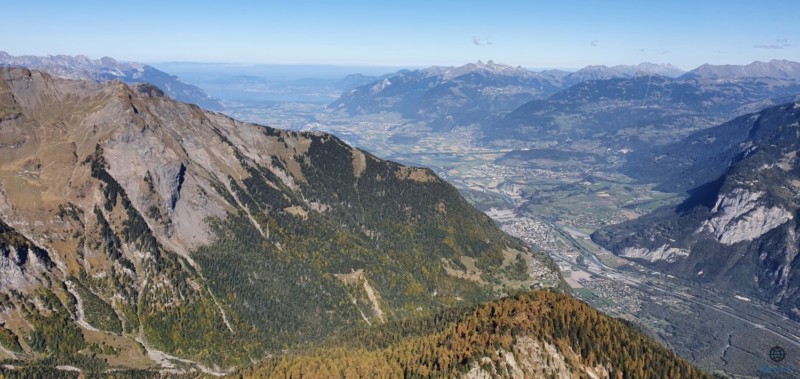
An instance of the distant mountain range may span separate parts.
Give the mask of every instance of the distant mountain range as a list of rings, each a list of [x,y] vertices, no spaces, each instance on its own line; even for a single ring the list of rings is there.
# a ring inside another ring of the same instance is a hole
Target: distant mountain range
[[[564,76],[562,87],[567,88],[576,84],[591,80],[603,80],[619,78],[631,78],[637,76],[656,75],[674,78],[682,75],[684,71],[670,64],[657,64],[645,62],[637,65],[619,65],[611,67],[599,65],[588,66],[576,72]]]
[[[648,62],[644,62],[637,65],[620,65],[613,67],[627,75],[634,76],[638,74],[657,75],[674,78],[682,75],[685,71],[669,63],[663,64],[659,64]]]
[[[411,71],[405,70],[346,92],[330,106],[332,109],[345,111],[352,115],[386,112],[397,112],[406,118],[432,121],[441,127],[445,128],[460,124],[479,121],[495,113],[509,111],[530,100],[547,97],[560,89],[560,79],[556,73],[542,74],[532,72],[523,68],[499,64],[490,61],[486,63],[479,62],[458,67],[432,67],[427,69]]]
[[[682,75],[680,79],[730,79],[763,78],[800,80],[800,63],[786,60],[773,60],[766,62],[756,61],[747,65],[715,65],[705,64]]]
[[[486,141],[502,139],[530,140],[535,134],[538,140],[546,130],[545,139],[574,139],[600,133],[600,139],[620,141],[609,144],[622,146],[632,139],[647,143],[669,143],[694,130],[715,125],[733,117],[784,101],[800,92],[800,63],[782,60],[773,60],[768,62],[754,62],[748,65],[703,65],[687,73],[669,64],[642,63],[637,65],[589,66],[572,73],[559,70],[548,70],[537,72],[492,62],[469,64],[459,67],[433,67],[423,70],[401,71],[346,92],[329,107],[354,115],[395,112],[408,119],[425,121],[434,131],[480,123]],[[635,132],[646,127],[645,133]]]
[[[332,104],[330,108],[344,110],[352,115],[385,112],[399,112],[404,118],[432,121],[434,126],[449,127],[474,123],[512,110],[530,100],[545,99],[563,89],[588,80],[602,80],[616,78],[631,78],[638,75],[662,75],[674,77],[684,72],[669,64],[663,65],[648,63],[630,66],[590,66],[573,73],[560,70],[546,70],[537,72],[492,62],[479,62],[457,67],[440,67],[436,66],[421,70],[409,71],[405,70],[346,92]]]
[[[534,100],[497,119],[482,123],[482,141],[500,145],[514,141],[521,144],[532,141],[563,145],[578,141],[594,141],[606,148],[644,153],[655,145],[664,145],[678,140],[696,130],[716,125],[739,115],[790,100],[800,93],[800,82],[781,74],[776,77],[737,77],[724,80],[688,79],[688,73],[678,78],[639,74],[632,77],[584,81],[554,94],[545,100]],[[775,68],[764,72],[782,72],[783,62],[774,62],[767,66]]]
[[[714,286],[748,298],[752,297],[774,304],[793,319],[800,320],[800,261],[798,233],[800,229],[800,161],[797,156],[800,146],[800,103],[793,102],[739,117],[719,126],[700,131],[673,145],[668,146],[650,162],[652,171],[667,170],[662,186],[673,189],[692,187],[689,198],[677,207],[663,208],[643,217],[597,231],[591,238],[619,255],[681,278]]]
[[[12,56],[0,50],[0,66],[23,67],[44,71],[58,77],[99,82],[111,80],[119,80],[125,83],[148,83],[156,86],[169,96],[179,101],[196,104],[204,108],[212,110],[220,110],[224,108],[220,102],[206,94],[203,90],[193,85],[182,82],[175,76],[166,73],[146,64],[131,62],[120,62],[108,57],[93,60],[83,55],[73,56],[60,55],[52,56]]]

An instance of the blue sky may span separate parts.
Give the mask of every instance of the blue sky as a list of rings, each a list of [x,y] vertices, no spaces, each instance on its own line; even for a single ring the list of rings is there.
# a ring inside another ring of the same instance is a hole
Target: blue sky
[[[1,1],[0,19],[4,30],[0,48],[14,55],[83,54],[93,58],[109,56],[122,60],[151,62],[180,61],[420,67],[434,65],[458,65],[483,59],[534,68],[578,68],[590,64],[630,64],[645,61],[660,63],[669,62],[687,70],[704,63],[746,64],[754,60],[787,59],[800,61],[800,36],[796,1],[524,1],[376,1],[186,1]]]

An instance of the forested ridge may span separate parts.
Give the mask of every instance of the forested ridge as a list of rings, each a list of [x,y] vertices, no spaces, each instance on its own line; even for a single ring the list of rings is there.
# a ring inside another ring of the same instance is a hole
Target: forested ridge
[[[456,377],[479,367],[495,376],[510,377],[513,370],[506,355],[513,353],[525,377],[557,377],[556,362],[559,356],[540,355],[529,368],[524,366],[524,344],[556,347],[557,355],[562,356],[573,378],[590,378],[586,370],[607,371],[610,378],[701,378],[710,377],[624,321],[607,316],[571,296],[548,291],[522,293],[478,306],[471,310],[465,308],[444,312],[432,317],[395,322],[373,327],[347,331],[329,339],[318,347],[296,351],[267,359],[256,368],[241,370],[233,376],[240,378],[305,378],[354,377],[373,378],[426,377]]]
[[[270,169],[250,163],[239,155],[250,176],[240,182],[228,178],[232,193],[246,207],[213,224],[217,241],[197,250],[194,254],[219,302],[227,306],[237,344],[229,350],[243,350],[252,357],[322,339],[334,332],[378,320],[373,307],[379,307],[385,318],[391,320],[430,315],[461,303],[476,304],[502,296],[510,288],[503,281],[516,266],[500,272],[507,249],[515,251],[514,262],[521,261],[522,251],[530,251],[522,242],[501,232],[489,218],[469,205],[452,186],[441,180],[428,170],[405,167],[353,149],[334,136],[305,133],[286,133],[265,127],[264,133],[282,143],[287,138],[306,138],[311,141],[305,155],[295,157],[303,173],[299,191],[290,190]],[[462,257],[472,258],[482,274],[479,280],[467,280],[447,274],[443,261],[458,266]],[[339,277],[358,271],[378,296],[377,305],[369,302],[362,286],[344,283]],[[546,264],[551,272],[558,272],[551,260],[535,251],[536,264]],[[273,157],[273,167],[286,168],[289,164],[284,157]],[[354,158],[363,153],[363,166],[360,172],[354,170]],[[528,283],[533,280],[524,266],[521,275]],[[550,285],[560,285],[560,278],[554,273]]]

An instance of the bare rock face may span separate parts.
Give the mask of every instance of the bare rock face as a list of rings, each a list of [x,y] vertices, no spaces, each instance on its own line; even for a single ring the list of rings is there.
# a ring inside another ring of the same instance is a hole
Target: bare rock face
[[[27,293],[32,289],[45,284],[54,265],[49,256],[48,252],[32,243],[0,220],[0,290],[5,291],[14,291],[20,293]]]
[[[555,345],[541,342],[527,336],[520,336],[514,344],[511,351],[500,349],[497,354],[505,360],[499,366],[486,356],[481,362],[474,362],[467,373],[462,375],[461,379],[488,379],[497,377],[518,379],[542,377],[564,379],[572,378],[576,375],[580,375],[595,379],[611,378],[608,368],[601,365],[589,366],[584,363],[578,364],[577,367],[571,366],[566,355],[570,358],[577,356],[571,349],[561,353]]]
[[[758,200],[764,196],[764,192],[751,192],[745,189],[737,188],[720,198],[712,210],[712,217],[702,223],[701,230],[714,234],[720,243],[727,245],[731,245],[744,241],[753,241],[793,218],[792,214],[778,206],[770,207],[759,205]]]
[[[682,249],[671,247],[665,244],[656,249],[629,247],[625,248],[619,255],[626,258],[645,260],[651,262],[663,261],[672,263],[677,261],[680,257],[685,257],[689,255],[689,251]]]

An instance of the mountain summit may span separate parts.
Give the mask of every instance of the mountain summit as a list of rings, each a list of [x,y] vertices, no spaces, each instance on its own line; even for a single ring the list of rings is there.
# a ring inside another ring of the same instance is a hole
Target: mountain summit
[[[452,79],[463,75],[477,72],[491,74],[510,76],[527,76],[532,77],[536,74],[520,66],[514,67],[509,65],[496,63],[491,60],[485,63],[479,60],[477,63],[469,63],[459,67],[433,66],[422,71],[441,76],[445,80]]]

